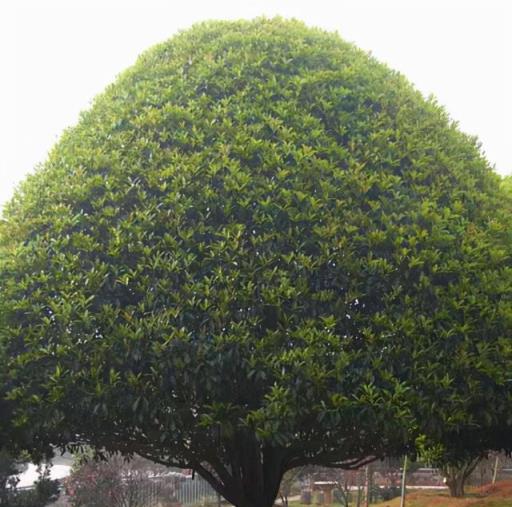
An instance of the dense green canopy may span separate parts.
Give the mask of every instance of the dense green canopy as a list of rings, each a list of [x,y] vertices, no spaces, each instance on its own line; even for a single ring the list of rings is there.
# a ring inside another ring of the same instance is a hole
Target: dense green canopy
[[[288,468],[309,463],[350,467],[386,454],[400,453],[422,433],[435,440],[510,427],[510,233],[498,181],[473,139],[460,132],[434,100],[425,100],[403,77],[334,35],[292,21],[262,20],[203,23],[146,52],[103,93],[56,145],[45,164],[27,180],[5,210],[1,233],[0,302],[1,337],[10,358],[7,390],[15,409],[14,424],[53,444],[83,443],[145,456],[160,462],[195,468],[236,506],[271,506],[282,475]],[[502,436],[484,445],[506,446]]]

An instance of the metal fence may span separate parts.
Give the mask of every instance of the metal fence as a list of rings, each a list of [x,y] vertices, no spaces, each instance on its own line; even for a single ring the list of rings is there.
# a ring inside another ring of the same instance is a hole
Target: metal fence
[[[160,507],[169,505],[196,506],[202,506],[213,503],[217,504],[219,497],[215,491],[205,480],[197,476],[194,479],[188,478],[177,481],[173,478],[165,477],[159,477],[154,480],[146,482],[139,490],[139,502],[146,507]]]
[[[177,495],[178,502],[184,505],[203,505],[207,503],[217,502],[218,496],[214,489],[202,478],[196,475],[194,479],[187,479],[180,483],[178,488]]]
[[[174,477],[165,476],[161,476],[150,479],[131,488],[127,494],[123,505],[141,507],[175,507],[179,506],[190,507],[196,506],[201,507],[209,505],[218,505],[220,498],[213,488],[203,479],[196,475],[193,481],[191,477],[178,480]],[[63,489],[59,498],[48,507],[71,507],[72,502]],[[18,489],[18,493],[31,490],[32,487]],[[87,507],[93,507],[98,504],[92,499],[91,504]],[[100,502],[103,507],[105,499],[101,498]]]

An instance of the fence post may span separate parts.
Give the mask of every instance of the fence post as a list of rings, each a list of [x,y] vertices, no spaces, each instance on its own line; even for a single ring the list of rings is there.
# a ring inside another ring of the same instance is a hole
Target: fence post
[[[400,507],[405,507],[406,487],[406,478],[408,459],[407,455],[405,455],[403,464],[402,479],[401,492],[401,496]]]

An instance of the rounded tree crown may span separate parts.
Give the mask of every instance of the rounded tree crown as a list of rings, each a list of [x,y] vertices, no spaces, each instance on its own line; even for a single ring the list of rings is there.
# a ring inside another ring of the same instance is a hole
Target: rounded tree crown
[[[81,426],[85,416],[103,417],[98,434],[103,438],[109,420],[117,439],[124,429],[150,441],[153,426],[174,428],[169,436],[160,429],[158,439],[179,454],[178,440],[189,443],[221,421],[228,436],[236,420],[277,444],[330,439],[334,450],[354,427],[365,427],[358,439],[404,421],[405,380],[412,386],[427,374],[423,394],[453,367],[461,383],[460,408],[474,388],[465,365],[479,336],[495,337],[504,330],[489,318],[493,298],[509,287],[489,288],[497,278],[481,274],[502,265],[507,254],[497,241],[489,241],[489,229],[497,237],[502,231],[494,222],[500,185],[473,139],[463,134],[433,100],[425,100],[404,78],[337,36],[295,21],[258,19],[251,21],[202,23],[147,51],[100,96],[74,127],[65,132],[42,167],[27,180],[3,213],[1,287],[3,294],[2,331],[18,367],[30,365],[30,372],[15,379],[29,406],[42,397],[63,409],[50,421],[91,441],[92,424]],[[369,449],[356,438],[352,450]],[[479,370],[475,383],[492,374]],[[404,434],[396,430],[383,445]],[[81,400],[66,412],[67,401]]]

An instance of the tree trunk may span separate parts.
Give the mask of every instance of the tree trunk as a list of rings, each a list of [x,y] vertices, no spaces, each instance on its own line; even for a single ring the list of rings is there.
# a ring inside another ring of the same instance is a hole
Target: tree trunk
[[[482,456],[478,456],[463,463],[455,465],[446,465],[441,468],[443,474],[451,496],[459,498],[464,496],[464,488],[465,482],[474,470],[482,458]]]
[[[462,475],[456,475],[453,479],[447,480],[446,484],[449,488],[450,496],[458,498],[464,497],[465,491],[464,493],[464,489],[465,477]]]
[[[223,443],[216,452],[212,451],[204,461],[196,460],[194,454],[187,465],[200,475],[223,497],[235,507],[272,507],[277,496],[284,473],[288,470],[310,464],[309,459],[314,464],[313,458],[305,458],[295,456],[295,460],[291,458],[289,449],[261,444],[252,432],[240,430],[236,436]],[[365,463],[371,463],[377,457],[371,456],[359,459],[349,460],[342,463],[348,470],[351,466],[354,469]],[[368,470],[371,485],[372,466]],[[336,462],[335,466],[341,466]]]
[[[220,494],[230,503],[237,507],[272,507],[279,492],[279,488],[285,469],[282,450],[271,447],[261,446],[253,434],[241,432],[236,445],[225,447],[224,461],[217,459],[214,455],[209,463],[201,462],[192,463],[195,470]]]

